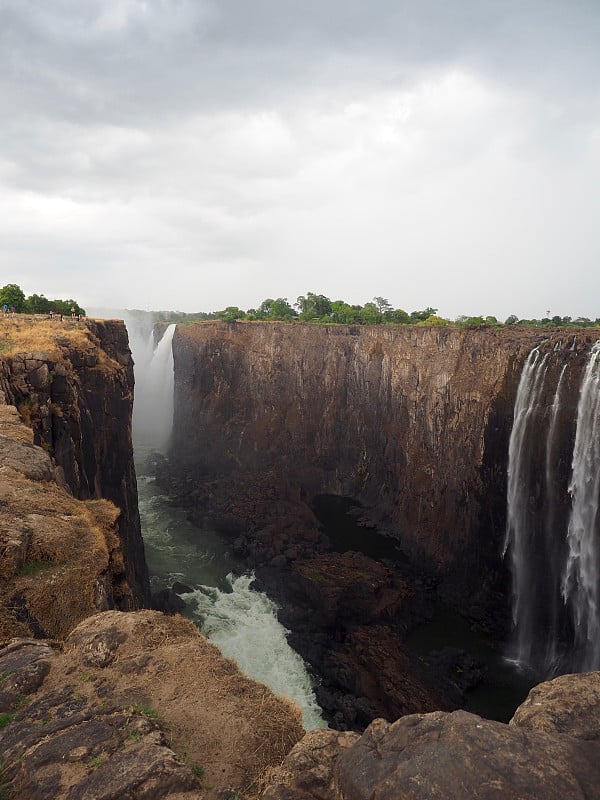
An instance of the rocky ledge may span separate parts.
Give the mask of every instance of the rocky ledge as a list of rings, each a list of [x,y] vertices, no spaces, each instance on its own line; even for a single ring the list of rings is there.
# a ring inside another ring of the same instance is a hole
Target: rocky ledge
[[[87,618],[74,629],[63,645],[31,639],[16,639],[0,651],[0,751],[2,755],[1,796],[39,800],[58,797],[72,800],[168,799],[255,797],[265,768],[278,763],[303,734],[298,710],[245,676],[197,631],[191,622],[150,611],[128,612],[109,611]]]
[[[280,768],[273,770],[262,800],[429,800],[436,798],[453,800],[595,800],[600,784],[600,673],[564,676],[536,687],[508,725],[483,719],[463,711],[450,713],[438,712],[406,716],[391,724],[380,719],[373,722],[361,736],[351,732],[317,731],[309,733],[293,749]]]

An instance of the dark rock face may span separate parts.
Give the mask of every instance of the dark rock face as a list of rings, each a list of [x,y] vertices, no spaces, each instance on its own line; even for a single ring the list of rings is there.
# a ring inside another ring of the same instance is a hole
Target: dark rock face
[[[178,328],[174,338],[176,386],[173,461],[186,466],[194,479],[202,478],[203,487],[190,487],[200,507],[204,502],[212,513],[235,516],[241,527],[263,527],[273,520],[280,531],[301,519],[303,528],[316,527],[309,508],[314,495],[326,493],[351,497],[363,503],[364,514],[382,531],[399,538],[405,551],[418,554],[441,572],[465,575],[497,556],[504,519],[490,519],[490,497],[504,497],[505,483],[483,486],[483,473],[489,458],[497,464],[499,452],[488,454],[487,447],[503,448],[503,467],[512,419],[512,405],[524,356],[542,336],[535,331],[460,331],[455,329],[381,326],[358,328],[301,325],[204,323]],[[219,507],[220,487],[226,481],[231,489],[229,507]],[[263,475],[272,485],[265,497]],[[478,537],[483,524],[489,535]]]
[[[74,496],[80,499],[103,498],[111,500],[121,511],[117,525],[125,560],[125,573],[130,589],[123,608],[133,607],[148,606],[150,597],[149,581],[141,536],[131,435],[131,423],[133,403],[133,368],[126,330],[122,322],[114,320],[87,320],[79,329],[81,335],[76,344],[66,339],[48,352],[19,353],[7,356],[0,365],[0,387],[5,393],[7,402],[15,405],[34,432],[34,443],[43,447],[53,456]]]

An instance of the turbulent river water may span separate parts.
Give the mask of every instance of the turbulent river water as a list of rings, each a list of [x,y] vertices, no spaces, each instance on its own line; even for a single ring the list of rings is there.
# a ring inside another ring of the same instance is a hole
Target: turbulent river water
[[[236,564],[229,553],[225,542],[214,531],[198,529],[157,490],[154,480],[144,473],[143,463],[139,464],[138,477],[139,508],[146,553],[153,592],[179,581],[193,590],[182,597],[186,602],[187,614],[225,655],[235,660],[245,674],[268,685],[277,694],[283,695],[295,701],[302,710],[304,728],[325,727],[304,662],[289,646],[285,630],[278,621],[274,603],[263,593],[252,589],[252,575],[236,572]]]

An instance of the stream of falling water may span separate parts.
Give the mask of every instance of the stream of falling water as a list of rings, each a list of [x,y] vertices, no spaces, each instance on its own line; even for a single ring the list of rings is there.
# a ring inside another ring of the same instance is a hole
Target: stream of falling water
[[[187,606],[187,614],[225,655],[235,660],[242,671],[251,677],[268,685],[276,693],[295,701],[302,710],[304,728],[308,730],[326,726],[314,694],[310,677],[300,656],[289,646],[285,629],[278,622],[276,605],[265,594],[252,589],[252,575],[243,574],[228,550],[228,543],[214,531],[198,528],[166,497],[160,493],[146,465],[151,452],[164,452],[168,443],[173,417],[173,367],[171,343],[175,326],[167,328],[160,342],[155,347],[152,330],[140,330],[133,320],[126,318],[135,365],[136,393],[134,416],[134,443],[141,524],[153,593],[178,581],[192,590],[183,596]]]
[[[575,628],[575,642],[582,654],[581,670],[591,670],[600,668],[600,562],[598,549],[598,512],[600,481],[600,341],[592,349],[582,383],[577,414],[577,429],[572,462],[572,475],[569,490],[572,500],[572,509],[567,532],[568,555],[563,584],[563,597],[571,609]]]
[[[557,349],[542,356],[539,347],[532,350],[524,364],[515,402],[514,418],[509,448],[505,553],[510,554],[513,582],[513,618],[515,629],[512,657],[520,666],[531,667],[545,676],[568,671],[600,669],[600,534],[598,520],[600,485],[600,341],[591,348],[580,383],[569,485],[562,484],[557,472],[560,450],[569,440],[559,441],[558,434],[565,377],[570,367],[573,348]],[[569,509],[567,514],[560,514],[560,507]]]

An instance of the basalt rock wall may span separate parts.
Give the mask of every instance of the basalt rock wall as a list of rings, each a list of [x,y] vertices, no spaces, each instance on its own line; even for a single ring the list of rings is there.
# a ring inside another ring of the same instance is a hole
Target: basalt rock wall
[[[461,330],[447,327],[389,326],[331,326],[273,323],[208,323],[178,327],[174,340],[175,376],[175,425],[171,460],[211,487],[196,503],[214,511],[224,484],[233,490],[219,508],[222,517],[242,517],[245,527],[261,529],[276,512],[280,531],[295,504],[297,525],[308,525],[310,505],[317,494],[347,495],[362,503],[364,520],[400,540],[404,549],[439,571],[454,574],[456,584],[470,590],[462,577],[475,574],[499,556],[505,527],[506,465],[515,396],[524,359],[533,346],[543,341],[577,341],[582,349],[591,335],[522,328]]]
[[[149,581],[140,528],[131,434],[133,399],[133,366],[125,325],[119,320],[87,320],[84,324],[69,321],[30,325],[33,346],[12,347],[0,360],[0,387],[9,403],[17,407],[23,420],[34,429],[34,443],[41,446],[51,455],[62,472],[64,481],[76,498],[82,500],[102,498],[112,501],[120,510],[117,527],[125,562],[125,575],[131,591],[124,600],[124,608],[148,606],[149,600]],[[13,336],[24,335],[17,328]]]

